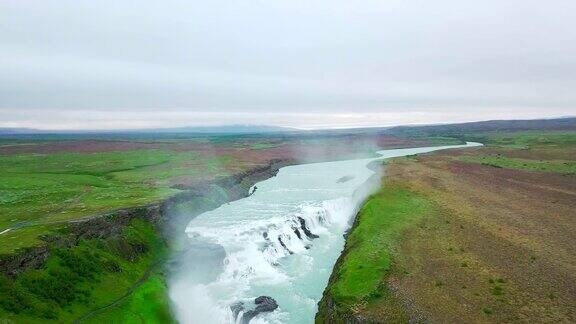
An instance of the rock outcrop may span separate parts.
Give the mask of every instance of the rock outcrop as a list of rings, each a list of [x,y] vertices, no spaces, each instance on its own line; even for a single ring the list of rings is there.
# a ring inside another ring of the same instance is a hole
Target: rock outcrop
[[[300,221],[301,228],[307,237],[311,239],[314,239],[320,237],[317,235],[312,233],[308,228],[306,224],[306,220],[301,217],[298,217],[299,223]]]
[[[233,314],[237,320],[240,315],[240,322],[243,324],[248,324],[253,318],[262,313],[272,312],[278,308],[278,304],[272,297],[266,296],[259,296],[254,300],[255,308],[253,309],[246,310],[244,302],[239,302],[232,305],[230,307]]]

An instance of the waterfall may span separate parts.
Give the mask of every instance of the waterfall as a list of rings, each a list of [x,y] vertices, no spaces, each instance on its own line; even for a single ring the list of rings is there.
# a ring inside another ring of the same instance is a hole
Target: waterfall
[[[258,190],[248,197],[231,203],[201,215],[191,221],[186,228],[190,252],[186,256],[187,261],[170,280],[170,294],[178,319],[184,323],[231,323],[244,324],[249,313],[250,323],[312,323],[317,305],[335,262],[344,246],[343,234],[350,226],[364,200],[379,187],[380,176],[367,166],[378,158],[364,159],[299,165],[282,168],[277,176],[257,184]],[[410,149],[388,150],[378,153],[384,158],[428,152],[439,149],[458,146]],[[276,311],[259,313],[254,301],[258,296],[269,296],[279,303]]]

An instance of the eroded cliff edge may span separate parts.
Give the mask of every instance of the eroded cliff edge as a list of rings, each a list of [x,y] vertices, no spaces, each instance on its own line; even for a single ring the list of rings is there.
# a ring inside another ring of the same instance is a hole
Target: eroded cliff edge
[[[42,237],[42,242],[39,246],[21,249],[13,253],[0,256],[0,270],[2,293],[6,295],[4,309],[8,313],[0,314],[0,318],[18,321],[24,318],[45,321],[54,320],[68,322],[75,317],[84,318],[84,313],[105,307],[107,303],[97,302],[83,302],[82,307],[76,307],[77,300],[85,293],[84,286],[91,281],[94,276],[86,272],[86,277],[78,279],[78,289],[73,288],[58,306],[62,311],[54,312],[45,307],[35,307],[36,301],[31,301],[29,306],[18,306],[19,301],[27,296],[21,293],[22,281],[28,287],[33,280],[42,279],[43,272],[47,273],[52,272],[51,264],[53,259],[79,261],[73,258],[87,258],[98,263],[97,268],[104,268],[105,273],[122,273],[122,271],[135,271],[143,273],[131,277],[138,277],[138,281],[146,278],[151,267],[164,268],[171,255],[181,246],[180,241],[185,238],[184,230],[187,223],[195,216],[229,202],[248,196],[250,188],[259,181],[275,176],[281,167],[296,163],[292,160],[272,160],[268,164],[257,166],[243,172],[190,186],[177,188],[183,191],[167,200],[139,207],[123,209],[92,216],[62,224],[60,229]],[[105,250],[112,250],[121,262],[114,259],[99,260],[90,258],[101,256],[100,252],[85,252],[91,248],[86,243],[103,245]],[[146,230],[152,231],[150,236],[158,237],[159,243],[151,239],[134,238],[134,231],[140,237]],[[123,262],[143,265],[138,270],[122,269]],[[59,315],[71,306],[74,310],[70,317],[63,318]],[[91,265],[85,259],[71,266],[75,272],[79,266]],[[111,304],[119,299],[110,299]],[[163,270],[160,275],[165,276]]]

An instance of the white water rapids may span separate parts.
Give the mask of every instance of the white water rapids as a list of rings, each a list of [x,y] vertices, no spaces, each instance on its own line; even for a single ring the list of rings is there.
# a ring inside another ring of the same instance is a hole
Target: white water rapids
[[[376,160],[429,152],[437,150],[482,145],[470,142],[465,145],[386,150],[377,152],[380,157],[375,158],[308,164],[285,167],[280,170],[277,176],[258,183],[256,192],[248,197],[225,205],[194,218],[186,228],[190,246],[182,261],[185,266],[169,280],[170,295],[177,318],[181,323],[211,324],[228,323],[242,323],[242,312],[234,316],[230,306],[242,302],[250,307],[256,297],[264,295],[275,299],[280,307],[274,311],[257,315],[249,323],[312,323],[321,297],[335,263],[344,246],[344,233],[350,226],[359,208],[366,198],[378,188],[380,178],[376,171],[369,169],[368,165]]]

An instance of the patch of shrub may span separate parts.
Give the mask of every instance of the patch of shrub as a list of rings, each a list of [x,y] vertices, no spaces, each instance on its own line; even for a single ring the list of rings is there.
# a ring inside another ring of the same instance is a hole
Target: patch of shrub
[[[71,306],[75,304],[89,305],[93,291],[105,273],[118,273],[122,271],[123,259],[134,260],[149,251],[154,246],[149,246],[151,240],[155,234],[149,224],[142,223],[131,226],[125,236],[121,236],[111,239],[115,244],[110,244],[110,240],[93,239],[82,241],[79,245],[68,248],[51,247],[52,254],[42,269],[29,269],[15,279],[9,278],[0,273],[0,309],[13,314],[26,314],[36,318],[57,319],[59,314],[63,311],[72,311]]]
[[[4,309],[17,314],[26,310],[30,305],[30,301],[23,291],[16,286],[12,281],[2,274],[0,277],[0,306]]]
[[[504,291],[502,287],[497,285],[496,285],[491,288],[491,293],[496,296],[500,296],[503,295]]]
[[[381,298],[385,295],[387,287],[386,286],[384,283],[379,283],[381,284],[378,284],[377,288],[370,293],[367,298],[369,300],[373,300]]]
[[[19,280],[20,284],[28,291],[39,299],[46,303],[55,302],[58,306],[62,307],[67,305],[74,301],[79,291],[76,284],[79,280],[78,275],[65,268],[61,268],[48,271],[32,271],[25,273],[23,277]]]
[[[79,280],[94,279],[94,276],[102,272],[101,260],[102,256],[96,252],[94,252],[84,248],[77,247],[72,249],[57,249],[54,254],[60,258],[60,262],[63,267],[67,268],[77,276]]]
[[[122,269],[119,263],[115,260],[111,259],[108,259],[102,262],[102,266],[106,271],[115,273],[118,272],[122,271]]]
[[[15,314],[25,313],[35,315],[42,318],[51,319],[56,317],[55,307],[56,305],[44,303],[39,303],[35,300],[34,296],[18,283],[0,274],[0,307],[5,310]]]

